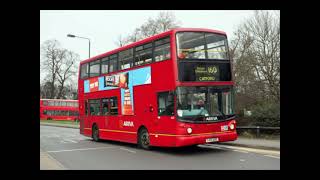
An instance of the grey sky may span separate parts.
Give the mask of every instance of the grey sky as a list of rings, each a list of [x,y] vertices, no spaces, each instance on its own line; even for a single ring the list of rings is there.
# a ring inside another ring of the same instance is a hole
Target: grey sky
[[[80,36],[91,38],[91,57],[95,56],[113,49],[117,48],[115,43],[119,35],[125,36],[131,33],[136,28],[145,22],[146,22],[149,17],[154,18],[162,11],[150,10],[128,10],[84,11],[77,10],[77,11],[44,11],[40,11],[40,46],[45,40],[55,39],[59,41],[63,47],[79,54],[81,60],[88,59],[88,41],[84,39],[66,37],[68,33]],[[253,15],[253,11],[208,10],[173,10],[177,20],[181,22],[181,27],[207,28],[225,31],[230,40],[236,27],[245,19]],[[41,72],[40,81],[43,77],[43,72]]]

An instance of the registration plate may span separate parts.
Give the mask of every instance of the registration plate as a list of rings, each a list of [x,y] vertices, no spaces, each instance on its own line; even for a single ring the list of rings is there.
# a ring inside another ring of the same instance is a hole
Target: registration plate
[[[223,125],[225,126],[221,126],[221,131],[227,131],[228,129],[228,125]]]
[[[206,143],[217,142],[220,140],[217,138],[208,138],[207,140],[206,138]]]

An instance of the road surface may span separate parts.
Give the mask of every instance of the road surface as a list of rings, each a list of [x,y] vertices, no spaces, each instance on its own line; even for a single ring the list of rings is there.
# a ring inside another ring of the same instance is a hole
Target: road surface
[[[41,126],[40,131],[40,157],[41,155],[40,169],[53,169],[90,170],[270,170],[280,170],[280,151],[263,150],[217,144],[205,145],[200,145],[195,148],[154,148],[149,151],[137,148],[137,146],[133,144],[109,141],[95,142],[89,138],[79,134],[79,129],[47,126]]]

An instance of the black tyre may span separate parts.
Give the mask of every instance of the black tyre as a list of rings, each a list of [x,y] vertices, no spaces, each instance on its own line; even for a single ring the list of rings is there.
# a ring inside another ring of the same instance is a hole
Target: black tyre
[[[149,134],[147,130],[147,129],[144,128],[140,130],[138,140],[138,146],[141,148],[148,150],[150,149],[150,143]]]
[[[93,125],[92,130],[92,137],[94,141],[98,142],[100,140],[99,137],[99,130],[97,125]]]

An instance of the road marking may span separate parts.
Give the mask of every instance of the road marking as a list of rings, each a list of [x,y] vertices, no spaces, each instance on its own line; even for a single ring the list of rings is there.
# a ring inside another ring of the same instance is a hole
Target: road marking
[[[272,150],[257,149],[244,147],[237,147],[235,146],[223,145],[220,144],[217,146],[229,149],[243,150],[244,151],[253,152],[261,154],[265,154],[276,155],[280,156],[280,151]]]
[[[244,153],[248,153],[250,152],[238,150],[234,150],[232,151]]]
[[[280,159],[280,157],[271,155],[265,155],[263,156],[270,157]]]
[[[125,148],[121,148],[119,149],[124,150],[132,153],[136,153],[136,152]]]
[[[55,153],[64,152],[77,151],[92,150],[99,149],[103,149],[114,148],[116,147],[99,147],[97,148],[91,148],[77,149],[62,150],[50,151],[46,151],[49,153]]]
[[[240,159],[241,162],[244,162],[246,160],[244,159]]]
[[[212,145],[198,145],[201,147],[206,147],[218,149],[223,150],[227,150],[224,148],[222,148],[218,146]]]
[[[74,143],[78,143],[78,142],[71,139],[63,139],[64,142],[65,140],[68,144],[68,142]]]

